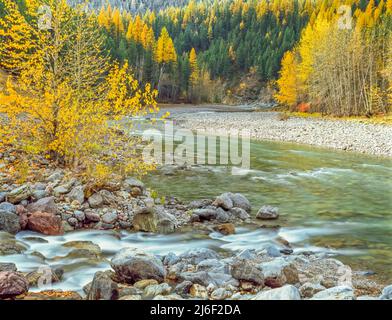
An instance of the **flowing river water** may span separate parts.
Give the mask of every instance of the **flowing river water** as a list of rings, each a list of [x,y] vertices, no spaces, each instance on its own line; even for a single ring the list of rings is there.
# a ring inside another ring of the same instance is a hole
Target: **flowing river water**
[[[218,250],[260,249],[280,238],[287,240],[295,251],[312,251],[329,253],[358,270],[375,272],[377,279],[388,284],[392,281],[392,160],[351,153],[340,152],[286,143],[251,141],[251,167],[247,170],[242,169],[242,175],[232,175],[232,168],[215,166],[176,171],[171,174],[156,172],[145,178],[145,183],[160,195],[173,196],[186,201],[214,197],[224,192],[238,192],[245,195],[253,205],[253,215],[261,205],[271,205],[279,207],[281,218],[273,223],[280,227],[260,228],[253,226],[241,226],[234,235],[224,236],[214,232],[208,233],[192,230],[170,235],[157,235],[140,233],[90,230],[69,233],[63,236],[50,237],[27,232],[20,233],[15,237],[29,248],[23,255],[0,256],[0,262],[14,262],[20,271],[32,271],[44,265],[64,268],[64,280],[51,287],[82,292],[82,286],[91,281],[96,271],[110,269],[109,260],[122,247],[140,247],[147,251],[162,255],[171,252],[179,253],[192,248],[207,247]],[[80,255],[62,244],[71,241],[91,241],[99,245],[103,253],[103,258]],[[0,232],[0,238],[8,236]]]

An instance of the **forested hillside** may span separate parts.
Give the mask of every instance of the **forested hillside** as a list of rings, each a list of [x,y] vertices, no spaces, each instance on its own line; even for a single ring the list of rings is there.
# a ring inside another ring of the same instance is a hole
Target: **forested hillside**
[[[392,0],[257,0],[144,1],[124,1],[110,0],[102,6],[100,1],[91,1],[89,6],[99,25],[104,38],[104,47],[112,59],[123,63],[127,61],[137,80],[144,84],[149,83],[159,91],[159,100],[171,102],[245,102],[274,97],[276,102],[293,110],[314,111],[344,115],[386,113],[390,111],[391,97],[391,24]],[[27,19],[25,0],[18,0],[20,10]]]

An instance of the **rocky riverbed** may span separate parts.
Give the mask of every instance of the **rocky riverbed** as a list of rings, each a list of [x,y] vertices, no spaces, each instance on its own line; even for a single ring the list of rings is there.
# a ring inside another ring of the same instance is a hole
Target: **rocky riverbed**
[[[251,138],[259,140],[268,140],[299,143],[348,151],[352,151],[379,156],[392,157],[392,126],[386,125],[370,124],[341,120],[330,120],[319,118],[302,118],[291,116],[286,119],[277,112],[209,112],[202,113],[188,110],[189,112],[174,113],[173,117],[181,127],[194,130],[205,130],[210,134],[215,134],[221,130],[228,132],[232,129],[241,130],[245,128],[249,131]]]
[[[29,249],[13,235],[25,230],[35,233],[28,240],[40,243],[47,241],[39,235],[56,236],[79,230],[127,230],[131,232],[142,232],[166,234],[180,233],[189,230],[214,231],[223,235],[235,234],[237,228],[246,224],[261,228],[279,228],[279,209],[268,205],[255,209],[243,194],[227,192],[212,199],[205,199],[184,203],[174,198],[158,197],[139,180],[132,177],[112,180],[104,184],[90,184],[77,175],[66,170],[53,168],[43,157],[35,165],[39,167],[38,174],[25,183],[16,183],[11,173],[2,173],[0,187],[0,272],[0,299],[116,299],[129,300],[152,299],[209,299],[213,300],[234,299],[272,300],[329,299],[392,299],[392,286],[381,285],[369,279],[365,273],[356,271],[325,253],[305,252],[295,253],[287,240],[281,238],[276,245],[253,250],[222,251],[203,248],[186,250],[180,253],[153,254],[130,245],[116,252],[109,260],[110,267],[105,271],[98,271],[84,287],[83,292],[39,289],[43,282],[61,283],[65,273],[64,266],[49,266],[44,273],[39,269],[27,273],[19,271],[12,259]],[[62,243],[69,258],[87,257],[93,259],[104,259],[100,246],[90,241],[71,241]],[[6,153],[1,155],[4,163],[16,161],[11,154]],[[39,252],[32,252],[31,256],[44,261],[46,257]]]

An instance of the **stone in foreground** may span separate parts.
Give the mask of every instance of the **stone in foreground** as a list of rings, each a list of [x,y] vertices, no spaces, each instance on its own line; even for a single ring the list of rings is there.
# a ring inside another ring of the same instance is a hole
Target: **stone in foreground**
[[[154,279],[161,283],[164,279],[166,274],[162,261],[153,255],[147,253],[142,251],[129,248],[125,248],[118,252],[113,258],[111,262],[111,266],[115,271],[117,275],[121,280],[132,284],[140,280],[147,279]]]
[[[259,292],[252,300],[301,300],[300,292],[299,291],[295,286],[291,285],[285,285],[283,287],[266,291]]]
[[[26,293],[28,291],[29,287],[27,279],[20,273],[16,272],[2,271],[4,272],[0,272],[0,298],[12,298],[19,295]]]

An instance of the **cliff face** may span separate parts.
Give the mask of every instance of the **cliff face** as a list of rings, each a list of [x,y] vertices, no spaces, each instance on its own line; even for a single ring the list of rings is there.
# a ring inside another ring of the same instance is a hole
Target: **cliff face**
[[[89,7],[94,10],[100,9],[103,6],[107,6],[109,3],[112,7],[116,7],[122,10],[126,10],[132,13],[143,13],[148,10],[154,11],[158,11],[165,8],[170,7],[181,7],[187,5],[191,0],[89,0]],[[84,3],[85,0],[68,0],[68,3],[73,4]]]

